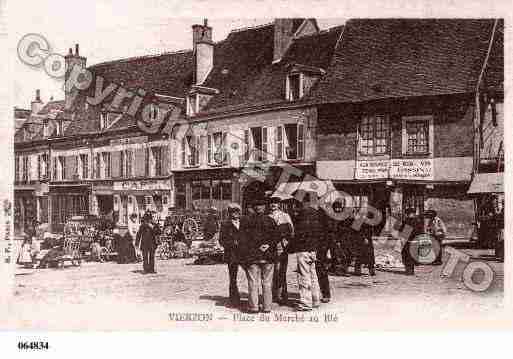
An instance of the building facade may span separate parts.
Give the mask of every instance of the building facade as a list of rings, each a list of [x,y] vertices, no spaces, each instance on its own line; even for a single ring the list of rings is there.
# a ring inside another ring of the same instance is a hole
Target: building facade
[[[484,127],[479,125],[480,113],[476,91],[482,70],[490,59],[489,52],[501,22],[490,20],[476,21],[400,20],[350,20],[346,25],[344,34],[331,68],[315,94],[324,103],[318,106],[317,174],[319,178],[333,181],[334,185],[348,197],[347,202],[356,207],[372,205],[383,219],[374,234],[390,233],[396,224],[402,220],[405,209],[413,207],[419,216],[427,209],[434,209],[446,224],[449,239],[471,238],[475,218],[474,199],[466,193],[477,169],[476,158],[480,158],[473,141],[482,136]],[[480,43],[469,43],[475,37],[482,39]],[[464,50],[467,57],[460,56]]]
[[[285,183],[297,183],[288,189],[298,189],[298,183],[329,183],[346,197],[346,205],[358,208],[373,205],[383,218],[375,233],[392,230],[406,208],[413,207],[420,215],[427,209],[435,209],[444,220],[453,238],[468,237],[474,220],[474,199],[466,192],[479,171],[503,170],[502,120],[503,68],[502,22],[494,20],[350,20],[344,25],[320,32],[315,19],[277,19],[269,24],[232,31],[223,41],[212,42],[213,29],[206,22],[192,26],[192,49],[163,54],[111,61],[86,67],[87,59],[79,54],[78,44],[66,57],[68,87],[63,101],[51,101],[43,106],[38,94],[29,117],[15,134],[16,175],[15,186],[16,208],[23,208],[23,218],[37,218],[58,230],[70,216],[88,214],[111,216],[120,225],[126,224],[128,216],[151,208],[163,218],[172,209],[201,211],[214,206],[222,212],[230,201],[247,207],[253,200],[272,192]],[[84,72],[85,84],[77,79]]]

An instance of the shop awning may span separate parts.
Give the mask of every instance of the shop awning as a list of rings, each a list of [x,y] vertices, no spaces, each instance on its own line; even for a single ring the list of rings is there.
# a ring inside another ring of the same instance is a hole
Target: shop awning
[[[327,180],[311,180],[313,181],[291,182],[281,183],[272,195],[274,197],[278,197],[284,200],[293,198],[294,194],[299,190],[303,190],[309,192],[316,192],[320,198],[325,196],[329,193],[335,191],[335,189],[331,181]]]
[[[503,173],[479,173],[474,176],[467,194],[491,193],[504,193],[503,184]]]

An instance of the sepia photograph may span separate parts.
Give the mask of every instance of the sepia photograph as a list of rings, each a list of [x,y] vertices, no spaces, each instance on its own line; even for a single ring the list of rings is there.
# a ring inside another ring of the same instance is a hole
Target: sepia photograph
[[[174,2],[143,2],[99,1],[88,7],[49,1],[28,5],[1,2],[2,19],[9,23],[9,84],[2,142],[2,271],[6,315],[0,319],[1,331],[155,331],[290,330],[334,331],[430,329],[512,329],[505,297],[505,241],[505,154],[504,16],[390,16],[386,13],[331,15],[327,7],[322,17],[264,15],[210,16],[208,11],[188,11],[178,16]],[[48,350],[48,341],[19,341],[18,350]]]

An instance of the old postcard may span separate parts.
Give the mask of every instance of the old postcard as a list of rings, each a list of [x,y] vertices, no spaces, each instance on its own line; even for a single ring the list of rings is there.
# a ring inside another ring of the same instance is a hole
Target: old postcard
[[[505,222],[509,195],[505,193],[505,42],[506,14],[474,13],[459,17],[456,13],[385,13],[339,12],[336,3],[327,4],[315,18],[306,9],[302,15],[239,14],[229,17],[204,11],[190,12],[174,3],[99,1],[85,7],[44,0],[35,4],[2,3],[2,19],[9,19],[9,73],[12,78],[6,97],[2,161],[2,283],[6,310],[0,328],[14,331],[81,330],[309,330],[502,329],[511,328],[511,308],[505,297],[508,255]],[[47,342],[20,341],[20,350],[45,350]]]

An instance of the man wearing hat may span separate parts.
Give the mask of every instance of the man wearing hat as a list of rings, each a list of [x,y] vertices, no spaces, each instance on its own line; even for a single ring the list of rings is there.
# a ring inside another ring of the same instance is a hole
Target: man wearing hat
[[[157,246],[157,237],[160,233],[158,226],[154,223],[152,216],[150,212],[146,212],[142,218],[142,222],[140,226],[136,236],[136,240],[137,246],[140,246],[142,252],[143,260],[143,267],[144,273],[156,273],[155,268],[155,253]]]
[[[308,203],[304,207],[300,213],[296,224],[294,240],[292,245],[296,253],[297,261],[297,272],[299,292],[299,299],[296,310],[301,311],[309,311],[320,306],[321,296],[316,267],[317,256],[316,253],[323,238],[322,218],[318,208],[317,197],[317,193],[313,192],[305,192],[302,198],[304,202],[308,196]]]
[[[288,295],[286,274],[288,265],[288,244],[291,240],[294,233],[294,229],[292,221],[289,215],[281,210],[280,207],[281,199],[277,197],[271,197],[269,201],[269,207],[270,211],[269,215],[274,221],[277,226],[279,234],[279,240],[276,247],[276,259],[274,265],[273,288],[273,301],[280,304],[285,305],[288,303]]]
[[[256,313],[260,310],[259,305],[259,292],[262,291],[262,311],[265,313],[270,313],[273,300],[273,287],[274,265],[276,261],[276,246],[281,237],[275,222],[266,212],[266,200],[258,200],[253,203],[254,212],[250,218],[251,227],[250,228],[251,233],[247,236],[241,246],[241,263],[246,273],[248,284],[248,302],[249,306],[248,311],[251,313]]]
[[[237,283],[237,278],[240,259],[240,247],[241,243],[247,241],[247,237],[249,234],[249,225],[248,221],[245,217],[241,217],[241,207],[235,203],[230,203],[227,208],[229,218],[221,226],[219,240],[220,245],[224,248],[224,259],[228,266],[229,282],[229,296],[230,306],[235,307],[240,306],[240,296]]]
[[[437,256],[433,264],[436,265],[442,265],[442,242],[447,232],[446,227],[442,220],[437,216],[437,212],[433,209],[429,209],[424,213],[425,221],[425,232],[431,234],[435,239],[438,243],[437,249],[438,251]]]

